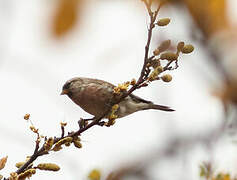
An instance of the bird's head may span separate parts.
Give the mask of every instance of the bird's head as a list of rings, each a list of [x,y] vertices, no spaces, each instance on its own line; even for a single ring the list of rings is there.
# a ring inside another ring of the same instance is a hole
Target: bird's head
[[[82,86],[81,85],[81,79],[79,78],[75,78],[68,80],[63,86],[62,91],[60,95],[66,95],[70,96],[73,95],[74,91],[78,90],[78,87]]]

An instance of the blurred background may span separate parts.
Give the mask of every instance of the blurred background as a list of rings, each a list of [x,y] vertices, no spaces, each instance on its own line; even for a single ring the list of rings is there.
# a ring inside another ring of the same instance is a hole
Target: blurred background
[[[32,179],[87,179],[88,173],[95,168],[100,169],[103,180],[112,172],[117,173],[119,179],[150,179],[154,180],[163,179],[200,179],[199,172],[199,165],[203,162],[209,162],[216,172],[230,173],[237,176],[236,135],[236,116],[237,88],[236,35],[235,27],[237,14],[235,10],[237,6],[236,0],[173,0],[166,3],[161,9],[158,18],[168,17],[172,20],[168,26],[155,29],[152,44],[152,49],[156,48],[162,40],[170,39],[174,45],[181,41],[195,45],[195,51],[189,55],[181,55],[179,63],[180,67],[172,73],[173,79],[171,83],[155,82],[148,87],[138,90],[134,93],[156,103],[169,106],[177,111],[170,113],[158,111],[149,111],[139,112],[118,120],[115,125],[109,128],[94,127],[82,134],[82,150],[71,147],[39,158],[36,162],[51,162],[59,165],[62,169],[57,173],[38,171]],[[77,76],[103,79],[116,85],[138,77],[143,64],[144,48],[146,42],[149,19],[143,2],[139,0],[116,0],[112,1],[78,0],[29,1],[25,0],[0,0],[0,81],[1,85],[0,102],[0,137],[1,157],[8,155],[7,166],[0,172],[7,177],[9,173],[16,170],[15,163],[21,161],[33,153],[35,136],[29,129],[29,125],[22,117],[29,112],[34,125],[39,128],[40,134],[48,136],[60,136],[60,121],[69,122],[65,130],[69,131],[78,129],[77,121],[82,117],[87,118],[91,117],[65,96],[60,96],[61,89],[66,80]]]

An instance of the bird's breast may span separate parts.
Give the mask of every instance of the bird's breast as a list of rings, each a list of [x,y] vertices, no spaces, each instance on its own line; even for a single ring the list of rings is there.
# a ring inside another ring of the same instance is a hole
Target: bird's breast
[[[71,98],[72,100],[84,110],[89,113],[97,117],[102,115],[107,111],[109,110],[113,96],[113,91],[112,87],[103,86],[101,85],[99,86],[95,84],[89,84],[89,85],[82,87],[78,88],[78,90],[79,91],[71,93],[74,95]]]

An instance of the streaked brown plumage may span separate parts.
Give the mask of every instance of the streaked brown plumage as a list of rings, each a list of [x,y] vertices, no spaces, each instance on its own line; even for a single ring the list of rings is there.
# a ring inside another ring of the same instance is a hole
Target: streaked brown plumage
[[[82,108],[82,109],[96,117],[102,116],[105,112],[109,110],[113,104],[115,99],[115,96],[113,92],[114,85],[105,81],[101,80],[81,77],[77,77],[69,80],[65,83],[62,89],[62,94],[68,95],[71,100]],[[175,111],[166,106],[158,105],[155,104],[150,101],[145,100],[137,96],[131,94],[119,103],[119,108],[117,112],[118,118],[120,118],[141,110],[153,109],[165,111]]]

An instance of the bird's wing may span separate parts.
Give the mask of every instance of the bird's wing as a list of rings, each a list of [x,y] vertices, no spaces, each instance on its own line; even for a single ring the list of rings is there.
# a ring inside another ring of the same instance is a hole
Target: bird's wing
[[[87,78],[83,78],[83,79],[85,82],[83,83],[87,84],[89,82],[90,85],[91,83],[91,86],[87,86],[93,88],[93,83],[96,87],[96,84],[103,87],[107,87],[106,86],[113,89],[115,86],[112,84],[108,82],[102,80],[96,79]],[[148,103],[148,104],[152,103],[152,102],[141,98],[133,94],[128,95],[136,102],[139,103],[139,102]],[[111,94],[112,96],[111,92],[103,91],[103,93],[104,93],[102,97],[108,96],[106,97],[111,100],[112,97]],[[93,91],[88,91],[91,92]]]
[[[133,94],[128,95],[136,102],[139,103],[139,102],[148,103],[148,104],[152,103],[152,102],[139,97]]]

